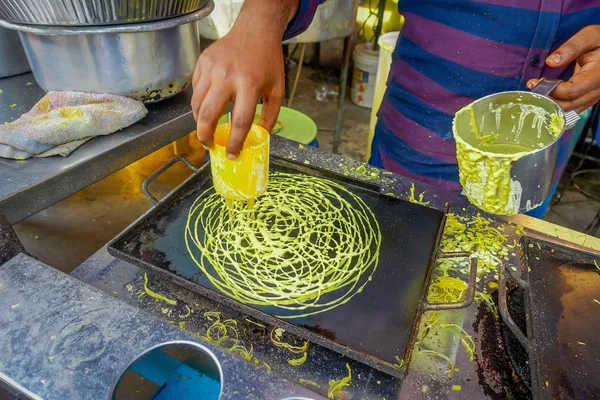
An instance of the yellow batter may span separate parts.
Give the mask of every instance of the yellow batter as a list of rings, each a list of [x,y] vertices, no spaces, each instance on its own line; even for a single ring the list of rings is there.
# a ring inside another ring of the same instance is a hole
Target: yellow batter
[[[478,126],[472,105],[468,105],[457,113],[453,123],[453,130],[455,139],[460,182],[468,199],[486,212],[499,215],[513,215],[519,213],[522,188],[519,182],[511,179],[511,169],[514,162],[539,149],[543,148],[554,141],[563,131],[564,121],[561,116],[554,114],[550,115],[547,111],[540,107],[522,104],[509,103],[489,110],[495,115],[495,130],[490,133],[482,134],[483,128],[483,122]],[[521,107],[519,119],[510,132],[503,132],[500,127],[500,113],[508,107]],[[475,139],[472,144],[458,134],[456,124],[458,116],[463,113],[470,113],[470,133]],[[522,136],[521,132],[529,116],[533,128],[537,128],[537,135]],[[540,205],[535,203],[532,208]]]

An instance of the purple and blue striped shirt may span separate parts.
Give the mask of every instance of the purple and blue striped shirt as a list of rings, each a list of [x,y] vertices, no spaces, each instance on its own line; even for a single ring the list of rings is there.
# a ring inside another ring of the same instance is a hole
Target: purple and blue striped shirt
[[[574,67],[554,69],[545,66],[545,59],[552,51],[585,26],[600,23],[600,0],[400,0],[400,10],[406,19],[404,27],[395,49],[386,93],[378,114],[379,118],[372,147],[370,163],[409,177],[453,191],[460,191],[454,140],[451,127],[454,113],[473,100],[494,93],[509,90],[525,90],[528,79],[544,77],[567,79],[572,75]],[[563,137],[555,179],[559,180],[568,159],[569,132]],[[310,21],[320,0],[301,0],[301,10],[306,10],[304,19],[299,15],[294,19],[297,23]]]

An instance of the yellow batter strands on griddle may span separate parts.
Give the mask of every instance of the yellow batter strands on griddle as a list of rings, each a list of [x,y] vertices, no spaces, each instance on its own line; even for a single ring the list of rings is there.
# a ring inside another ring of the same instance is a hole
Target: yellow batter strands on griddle
[[[377,268],[381,237],[379,226],[374,215],[362,199],[335,182],[317,177],[276,172],[271,174],[268,189],[250,210],[244,202],[236,202],[230,209],[224,200],[211,188],[200,195],[189,210],[185,239],[189,253],[197,265],[216,288],[230,297],[245,304],[261,306],[274,306],[283,310],[281,318],[304,317],[327,311],[347,302],[364,288]]]

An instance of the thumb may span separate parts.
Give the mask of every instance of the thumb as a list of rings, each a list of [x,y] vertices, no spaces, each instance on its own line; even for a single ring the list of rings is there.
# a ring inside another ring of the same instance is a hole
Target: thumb
[[[527,82],[527,86],[529,90],[531,90],[535,88],[538,84],[540,81],[540,79],[531,79]]]
[[[551,67],[563,67],[578,59],[582,55],[600,46],[599,30],[598,26],[587,26],[578,32],[564,43],[549,56],[546,60],[547,65]]]

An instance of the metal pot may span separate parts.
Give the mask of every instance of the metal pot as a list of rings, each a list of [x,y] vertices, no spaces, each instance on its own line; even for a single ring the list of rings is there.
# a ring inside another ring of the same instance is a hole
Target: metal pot
[[[30,71],[30,67],[23,49],[21,42],[17,33],[7,29],[0,27],[0,78],[7,77],[24,73]]]
[[[207,5],[210,0],[47,0],[43,1],[37,0],[0,0],[0,19],[14,23],[63,26],[98,25],[117,24],[152,21],[181,15],[196,11]]]
[[[41,27],[12,24],[0,20],[0,25],[18,30],[36,80],[44,90],[78,91],[122,95],[148,103],[159,101],[177,94],[189,86],[200,49],[198,30],[198,22],[212,11],[212,2],[206,8],[186,16],[148,23],[98,27]]]
[[[319,6],[315,16],[311,24],[306,31],[296,37],[285,42],[287,43],[311,43],[347,37],[353,33],[356,29],[356,15],[359,4],[357,0],[328,0]],[[243,5],[244,0],[215,0],[215,11],[207,18],[200,22],[200,35],[204,38],[211,40],[216,40],[221,38],[229,32],[233,25]]]
[[[572,128],[579,118],[575,112],[565,113],[559,105],[547,96],[561,81],[542,80],[533,93],[521,91],[502,92],[481,98],[456,113],[453,123],[453,131],[457,146],[457,155],[460,180],[465,194],[472,203],[488,213],[500,215],[511,215],[527,212],[541,205],[547,198],[553,183],[560,140],[564,131]]]

